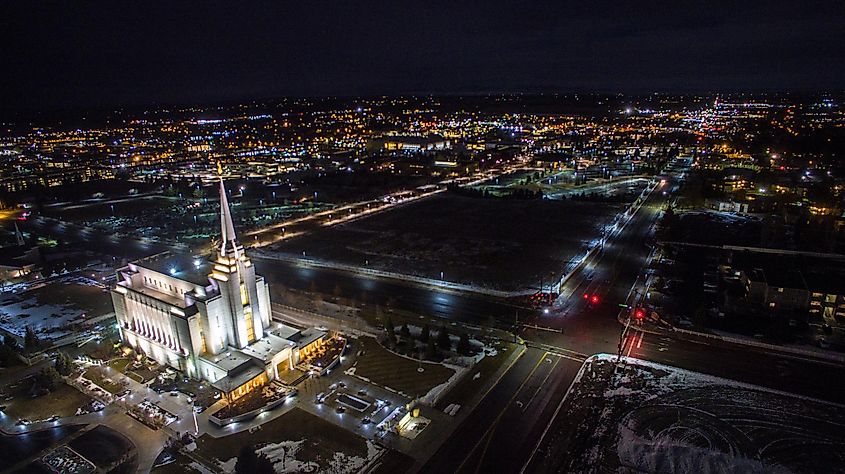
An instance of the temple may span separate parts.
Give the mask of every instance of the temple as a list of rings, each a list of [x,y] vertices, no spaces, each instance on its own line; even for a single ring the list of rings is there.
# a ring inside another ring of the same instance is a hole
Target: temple
[[[118,270],[117,281],[111,292],[122,341],[161,364],[173,367],[196,379],[206,380],[225,394],[227,399],[234,400],[271,380],[280,378],[280,374],[293,368],[299,361],[301,354],[322,343],[324,333],[312,329],[302,331],[272,321],[268,283],[255,272],[255,268],[237,239],[224,185],[221,179],[220,194],[221,242],[208,259],[183,257],[169,253],[156,255],[130,264]]]

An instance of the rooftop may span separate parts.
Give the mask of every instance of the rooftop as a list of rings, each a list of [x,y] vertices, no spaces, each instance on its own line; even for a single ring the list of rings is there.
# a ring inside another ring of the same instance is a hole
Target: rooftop
[[[226,376],[210,384],[215,388],[226,393],[228,393],[236,389],[261,374],[265,370],[261,367],[254,364],[249,364],[237,372]]]
[[[212,271],[212,265],[206,257],[192,257],[174,254],[166,252],[133,263],[139,267],[144,268],[204,287],[210,284],[208,276]]]
[[[268,362],[277,354],[286,348],[293,346],[294,343],[270,333],[266,333],[263,338],[254,342],[241,350],[246,355],[251,356],[264,362]]]
[[[226,351],[226,352],[216,355],[205,353],[201,354],[201,357],[213,363],[220,368],[228,373],[234,372],[237,369],[243,365],[253,360],[251,357],[236,349],[229,346]]]

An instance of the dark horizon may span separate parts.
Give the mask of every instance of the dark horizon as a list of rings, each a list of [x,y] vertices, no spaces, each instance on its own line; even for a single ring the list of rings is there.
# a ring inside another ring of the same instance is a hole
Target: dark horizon
[[[845,31],[841,27],[844,12],[836,2],[816,1],[793,6],[789,2],[699,3],[687,2],[651,6],[618,5],[611,1],[588,5],[563,3],[516,5],[502,2],[456,5],[445,3],[436,6],[385,2],[368,5],[313,3],[306,5],[269,4],[258,7],[238,7],[222,4],[177,5],[155,8],[108,4],[36,5],[3,4],[0,14],[5,20],[2,58],[8,72],[0,98],[3,113],[93,109],[243,102],[286,97],[335,97],[563,93],[591,91],[694,93],[709,91],[840,91],[845,89]]]

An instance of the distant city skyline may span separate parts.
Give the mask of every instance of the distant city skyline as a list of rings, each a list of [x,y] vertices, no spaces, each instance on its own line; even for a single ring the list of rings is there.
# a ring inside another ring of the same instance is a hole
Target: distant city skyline
[[[841,91],[845,87],[843,13],[837,2],[710,2],[676,2],[665,5],[624,5],[613,2],[530,4],[497,3],[422,5],[405,2],[379,2],[365,6],[349,4],[276,4],[253,8],[213,5],[191,6],[183,4],[155,8],[108,4],[61,5],[3,4],[0,15],[6,19],[0,56],[7,72],[0,96],[0,108],[9,111],[46,111],[55,109],[204,103],[304,96],[345,96],[593,91],[650,92],[809,90]]]

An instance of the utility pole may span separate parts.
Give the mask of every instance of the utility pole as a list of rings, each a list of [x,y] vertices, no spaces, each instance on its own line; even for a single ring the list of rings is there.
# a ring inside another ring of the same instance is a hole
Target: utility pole
[[[639,304],[639,302],[635,302],[633,306],[627,306],[626,304],[628,310],[627,315],[626,323],[622,330],[620,335],[620,339],[618,344],[617,363],[621,361],[621,357],[623,352],[625,338],[630,325],[632,312],[635,311]],[[635,298],[633,299],[636,301],[638,300],[637,295],[641,299],[643,295],[642,295],[638,289],[634,289]]]

